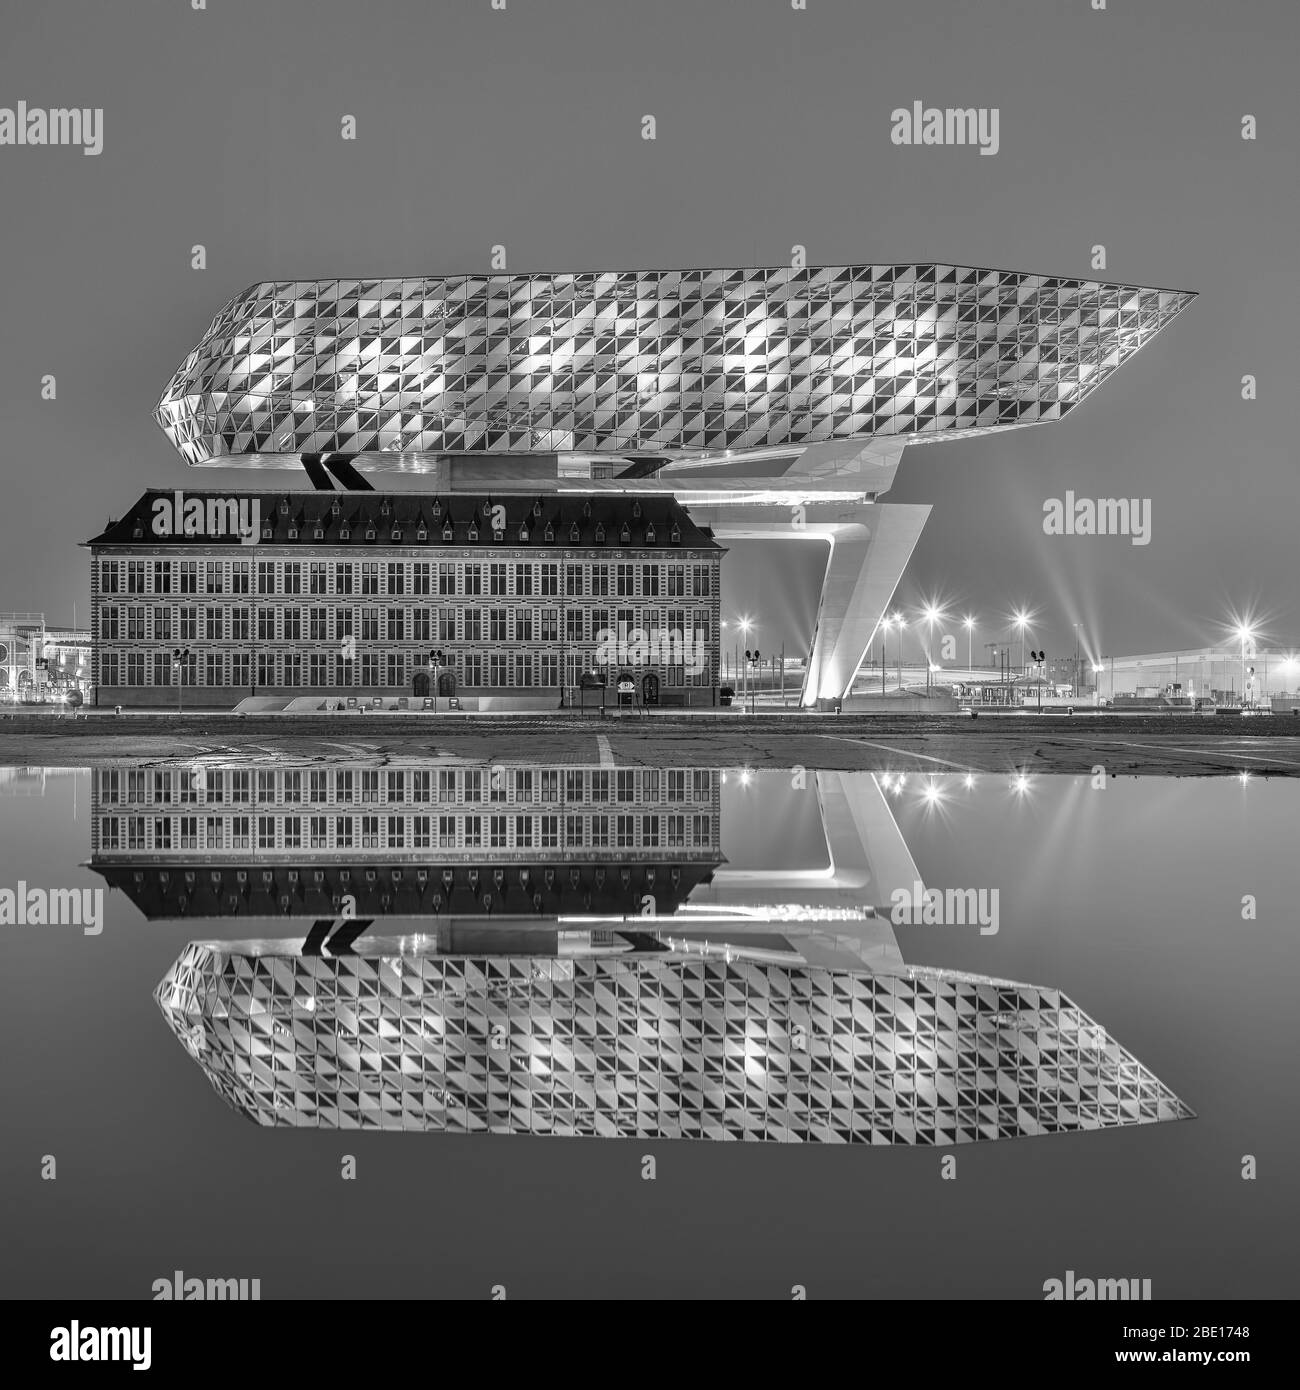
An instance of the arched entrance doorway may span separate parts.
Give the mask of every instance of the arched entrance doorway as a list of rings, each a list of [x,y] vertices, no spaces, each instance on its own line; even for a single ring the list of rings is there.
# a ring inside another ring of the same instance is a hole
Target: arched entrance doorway
[[[425,671],[416,671],[413,680],[413,694],[417,697],[427,697],[430,692],[430,675]]]
[[[645,675],[642,684],[642,703],[646,706],[655,706],[659,705],[660,683],[658,675],[652,672]]]
[[[437,693],[441,696],[454,696],[457,691],[457,684],[455,674],[451,669],[442,669],[438,675]]]
[[[616,682],[616,689],[617,701],[620,706],[631,706],[635,703],[636,689],[636,683],[629,671],[619,672]]]

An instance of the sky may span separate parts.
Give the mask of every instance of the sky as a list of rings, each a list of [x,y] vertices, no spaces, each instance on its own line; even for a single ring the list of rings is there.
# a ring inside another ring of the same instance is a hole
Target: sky
[[[166,380],[227,298],[258,279],[482,273],[500,243],[511,270],[781,264],[802,244],[811,263],[938,261],[1195,290],[1194,304],[1062,423],[906,450],[890,501],[931,503],[934,512],[898,592],[905,609],[931,599],[977,620],[976,645],[1003,638],[1015,609],[1035,613],[1030,640],[1053,655],[1073,650],[1077,622],[1092,656],[1206,645],[1242,616],[1282,647],[1300,646],[1294,539],[1300,492],[1292,425],[1296,348],[1300,6],[1285,0],[1079,0],[807,0],[639,0],[464,0],[433,5],[414,0],[212,0],[199,12],[186,0],[71,0],[42,8],[3,0],[0,105],[103,107],[103,152],[0,146],[0,610],[44,610],[52,623],[88,613],[87,539],[149,486],[249,486],[249,473],[187,473],[150,416]],[[724,575],[724,610],[754,616],[761,649],[805,650],[812,630],[819,556],[735,545]],[[913,104],[998,108],[1000,150],[892,145],[891,111]],[[1079,497],[1150,499],[1151,539],[1045,536],[1042,506],[1070,489]],[[657,140],[641,140],[642,115],[656,115]],[[344,115],[356,117],[357,141],[339,138]],[[194,245],[206,247],[207,269],[190,269]],[[1095,244],[1107,247],[1106,271],[1090,266]],[[1240,138],[1246,114],[1257,119],[1257,140]],[[1244,375],[1257,378],[1257,399],[1242,400]]]

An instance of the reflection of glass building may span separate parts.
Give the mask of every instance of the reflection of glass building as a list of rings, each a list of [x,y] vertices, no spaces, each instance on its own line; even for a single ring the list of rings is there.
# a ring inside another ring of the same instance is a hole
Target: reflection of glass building
[[[364,953],[332,961],[265,943],[191,943],[161,983],[156,996],[169,1025],[227,1103],[259,1124],[324,1128],[935,1145],[1151,1123],[1190,1115],[1176,1096],[1059,991],[937,971],[888,974],[808,966],[794,943],[779,937],[710,954],[621,940],[581,954],[445,955],[407,943],[374,941]]]
[[[100,703],[169,704],[180,699],[230,706],[247,696],[295,698],[314,708],[351,698],[457,696],[465,708],[547,707],[578,701],[581,674],[599,670],[602,682],[632,681],[639,702],[656,705],[714,704],[717,690],[721,548],[672,497],[558,496],[427,497],[422,495],[263,493],[243,500],[256,502],[256,545],[239,543],[237,535],[156,535],[152,528],[155,504],[172,505],[170,493],[149,492],[92,541],[92,612]],[[187,494],[205,505],[215,494]]]
[[[290,929],[289,939],[190,944],[159,987],[158,999],[173,1029],[227,1101],[261,1123],[311,1126],[933,1144],[1156,1121],[1190,1114],[1173,1094],[1057,990],[904,964],[887,911],[894,889],[921,878],[875,777],[867,774],[729,774],[696,768],[472,767],[414,760],[394,765],[195,764],[96,769],[92,797],[92,866],[152,921],[243,919],[256,936]],[[755,799],[783,830],[780,846],[727,831],[755,815]]]
[[[815,540],[828,546],[828,560],[802,695],[803,704],[832,703],[845,696],[925,521],[928,507],[883,505],[904,446],[1060,419],[1191,302],[1187,293],[953,266],[910,265],[266,282],[228,302],[173,375],[155,411],[159,423],[187,464],[302,469],[317,490],[369,488],[368,472],[419,473],[437,496],[511,489],[527,495],[589,491],[616,495],[624,516],[634,498],[670,493],[720,539]]]

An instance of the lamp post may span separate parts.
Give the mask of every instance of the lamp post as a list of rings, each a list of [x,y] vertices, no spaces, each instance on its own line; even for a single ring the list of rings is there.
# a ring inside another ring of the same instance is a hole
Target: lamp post
[[[441,648],[429,651],[428,660],[432,675],[431,681],[433,704],[433,713],[437,713],[438,676],[439,670],[444,661],[444,654]]]
[[[928,604],[923,612],[927,625],[926,657],[927,667],[927,699],[931,693],[931,678],[933,666],[932,653],[932,639],[933,625],[936,620],[944,615],[934,604]]]
[[[757,676],[761,660],[760,650],[756,648],[752,651],[745,649],[746,671],[746,685],[751,688],[750,705],[750,714],[756,713]],[[751,684],[748,673],[752,667],[756,679]]]
[[[973,617],[968,616],[963,620],[963,624],[967,631],[968,635],[968,675],[973,677],[973,634],[975,622]]]
[[[751,619],[743,614],[739,619],[737,625],[742,635],[742,639],[747,642],[750,630],[754,625]],[[742,670],[742,710],[748,693],[748,660]],[[740,643],[737,642],[737,665],[739,665]]]
[[[1015,614],[1015,623],[1019,630],[1021,639],[1021,665],[1022,675],[1025,671],[1025,635],[1029,620],[1029,615],[1021,610]]]
[[[190,657],[190,648],[178,648],[173,650],[172,670],[176,677],[178,697],[178,713],[183,712],[183,664]]]
[[[902,638],[903,631],[906,625],[905,620],[901,612],[895,612],[894,619],[898,629],[898,675],[899,693],[902,694],[901,666]]]
[[[1247,644],[1253,640],[1254,636],[1253,630],[1249,625],[1244,623],[1238,626],[1237,632],[1241,646],[1242,701],[1243,708],[1246,703],[1246,674]]]

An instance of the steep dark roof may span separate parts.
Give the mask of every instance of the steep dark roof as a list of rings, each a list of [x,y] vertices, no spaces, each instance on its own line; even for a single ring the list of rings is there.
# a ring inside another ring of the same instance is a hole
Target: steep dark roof
[[[659,912],[674,912],[698,886],[709,883],[721,856],[703,862],[557,863],[544,862],[465,865],[431,859],[425,863],[350,862],[331,853],[329,860],[297,864],[248,862],[143,864],[92,861],[92,866],[111,888],[121,889],[149,921],[189,917],[266,916],[335,917],[343,894],[355,898],[357,916],[370,918],[391,915],[542,915],[574,912],[636,916],[645,892],[655,893]],[[527,882],[521,881],[520,870],[527,870]]]
[[[343,493],[304,491],[234,493],[220,490],[184,490],[184,498],[214,498],[258,501],[262,532],[258,543],[269,545],[341,545],[380,549],[399,546],[514,548],[525,546],[541,549],[604,546],[610,549],[721,549],[709,529],[693,522],[685,508],[671,495],[602,493],[588,495],[468,493],[432,494]],[[239,546],[238,537],[197,535],[154,535],[152,525],[154,500],[175,495],[170,489],[150,489],[121,517],[85,544],[92,547],[114,545]],[[504,506],[507,520],[498,542],[489,524],[490,508]]]

